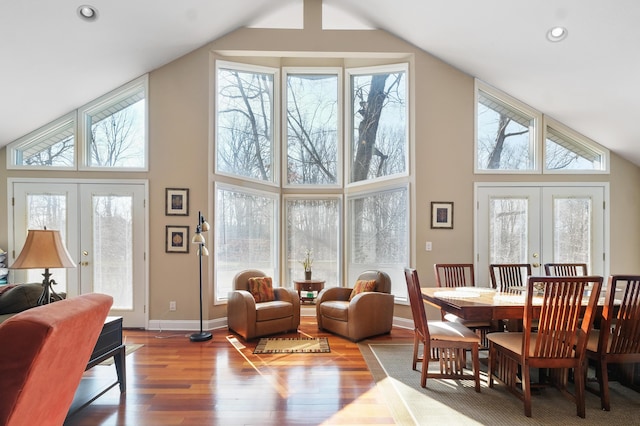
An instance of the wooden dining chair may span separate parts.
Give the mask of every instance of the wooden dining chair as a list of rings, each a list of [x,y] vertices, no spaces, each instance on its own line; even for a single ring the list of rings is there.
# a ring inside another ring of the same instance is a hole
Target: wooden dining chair
[[[531,264],[526,263],[524,264],[489,264],[491,284],[493,288],[505,293],[506,291],[513,287],[521,287],[525,286],[529,276],[531,276],[532,270]]]
[[[587,276],[587,263],[547,263],[544,266],[546,276]]]
[[[475,391],[480,393],[479,362],[479,345],[480,339],[473,331],[459,323],[440,321],[427,321],[426,313],[416,269],[405,268],[405,276],[407,284],[409,297],[415,328],[412,369],[416,371],[417,363],[421,361],[421,387],[426,388],[426,379],[428,378],[470,379],[475,381]],[[471,350],[473,374],[466,373],[466,350]],[[439,361],[439,373],[429,371],[430,360]],[[419,348],[421,342],[423,346],[423,354],[419,357]]]
[[[434,264],[434,272],[437,286],[449,288],[464,287],[475,287],[474,264],[444,264]],[[478,321],[464,320],[453,314],[441,311],[442,321],[458,322],[475,331],[481,340],[481,344],[484,349],[488,349],[488,342],[485,337],[489,331],[497,329],[499,325],[490,321]]]
[[[601,401],[601,408],[609,412],[610,408],[608,364],[632,364],[630,369],[637,368],[635,364],[640,363],[640,275],[611,275],[608,280],[600,330],[592,330],[589,336],[586,351],[587,358],[596,361],[596,377],[598,382]]]
[[[524,402],[524,412],[527,417],[532,416],[530,368],[544,368],[556,370],[554,385],[575,402],[578,416],[585,418],[585,378],[586,374],[585,351],[588,337],[594,320],[598,299],[602,284],[602,276],[573,277],[528,277],[522,332],[489,333],[489,387],[493,387],[495,379],[505,384],[510,391]],[[566,386],[568,369],[574,369],[574,394],[569,393]],[[531,326],[534,319],[534,305],[540,312],[537,331],[533,332]],[[582,304],[588,286],[590,291],[586,312]],[[538,293],[534,284],[541,284],[543,295],[534,297]],[[521,378],[517,378],[519,368],[521,372]]]

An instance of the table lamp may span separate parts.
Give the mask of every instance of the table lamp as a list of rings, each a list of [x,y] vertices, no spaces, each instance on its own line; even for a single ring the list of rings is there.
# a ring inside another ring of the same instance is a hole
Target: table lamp
[[[63,298],[53,291],[52,285],[57,283],[51,277],[50,268],[71,268],[76,267],[65,246],[58,230],[44,230],[28,230],[28,234],[24,245],[21,252],[18,257],[10,267],[10,269],[37,269],[44,268],[43,279],[42,283],[43,291],[37,302],[39,306],[50,302],[52,295],[57,301]]]

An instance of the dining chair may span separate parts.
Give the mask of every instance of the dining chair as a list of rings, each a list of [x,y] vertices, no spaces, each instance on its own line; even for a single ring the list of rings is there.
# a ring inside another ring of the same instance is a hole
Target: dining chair
[[[489,264],[491,287],[502,292],[509,291],[510,288],[515,287],[521,287],[525,286],[529,276],[531,276],[532,270],[531,264],[526,263],[522,264]]]
[[[575,402],[578,417],[585,418],[585,381],[586,371],[585,352],[587,341],[594,319],[603,278],[599,276],[571,277],[528,277],[522,332],[489,333],[489,387],[494,387],[494,378],[507,386],[508,390],[524,402],[524,412],[527,417],[532,416],[530,368],[543,368],[552,369],[556,372],[554,385]],[[574,369],[574,394],[570,393],[566,386],[568,369]],[[531,326],[534,319],[534,304],[540,311],[537,331],[533,331]],[[590,290],[586,311],[582,305],[588,290]],[[521,378],[517,377],[520,368]]]
[[[587,263],[547,263],[544,266],[546,276],[587,276]]]
[[[449,288],[464,287],[475,287],[474,264],[445,264],[441,263],[439,264],[434,264],[434,272],[437,286]],[[488,332],[499,328],[499,325],[490,321],[482,321],[464,320],[453,314],[441,311],[441,316],[444,321],[458,322],[475,331],[480,338],[483,349],[488,348],[488,342],[486,336]]]
[[[596,362],[596,376],[598,384],[602,410],[610,411],[608,364],[632,364],[631,368],[637,368],[635,364],[640,363],[640,275],[611,275],[608,280],[600,330],[594,330],[590,333],[586,349],[586,357]]]
[[[426,313],[423,300],[417,270],[410,268],[405,268],[405,276],[407,284],[409,297],[415,328],[412,369],[416,371],[417,363],[421,361],[421,387],[426,388],[426,378],[469,379],[475,381],[475,391],[480,393],[479,362],[479,348],[480,338],[471,330],[460,323],[440,321],[427,321]],[[471,350],[473,374],[465,373],[466,363],[466,350]],[[439,362],[439,373],[429,371],[429,364],[431,360]],[[421,358],[419,354],[419,347],[421,342],[423,346],[423,352]]]

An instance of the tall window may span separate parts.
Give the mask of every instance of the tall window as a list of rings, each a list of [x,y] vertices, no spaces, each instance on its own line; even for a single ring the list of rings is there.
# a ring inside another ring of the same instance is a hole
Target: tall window
[[[304,276],[300,261],[308,249],[313,258],[313,277],[325,281],[326,287],[353,285],[357,276],[366,269],[381,269],[391,275],[396,296],[407,299],[402,269],[409,264],[408,240],[408,81],[406,64],[346,70],[346,78],[341,68],[283,68],[282,89],[277,88],[279,70],[217,61],[216,66],[216,180],[233,184],[216,188],[216,301],[226,299],[232,277],[243,268],[256,267],[274,275],[276,282],[285,287],[292,287],[292,280]],[[342,199],[348,191],[351,214],[343,215]],[[283,196],[283,216],[279,216],[273,204],[279,195]],[[259,239],[243,234],[254,231],[254,225],[261,230]],[[283,118],[281,129],[275,124],[278,110]],[[247,194],[244,186],[265,188]],[[349,149],[343,149],[342,134],[348,138]],[[350,244],[345,245],[346,235],[350,235]],[[277,244],[279,234],[283,239],[283,244]],[[343,169],[350,178],[342,179]]]
[[[252,68],[254,70],[247,70],[222,62],[217,62],[217,93],[216,172],[235,175],[267,182],[274,182],[277,176],[274,172],[275,161],[274,138],[274,105],[276,70]]]
[[[258,269],[264,271],[267,275],[276,278],[277,284],[278,270],[277,230],[278,206],[278,197],[266,192],[246,190],[240,187],[221,185],[216,185],[215,244],[216,301],[226,300],[228,294],[232,289],[232,280],[236,273],[245,269]]]

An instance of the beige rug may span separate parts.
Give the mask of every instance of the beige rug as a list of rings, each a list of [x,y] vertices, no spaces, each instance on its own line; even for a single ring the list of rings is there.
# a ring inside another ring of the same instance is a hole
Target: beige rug
[[[144,346],[143,344],[125,344],[125,356],[129,355]],[[111,357],[104,361],[97,365],[111,365],[114,363],[114,359],[115,358]]]
[[[293,353],[330,353],[330,348],[327,338],[261,338],[253,353],[256,354],[270,354]]]
[[[545,388],[534,394],[532,400],[532,419],[524,416],[522,401],[509,393],[503,385],[496,384],[493,389],[488,388],[486,381],[486,372],[481,373],[482,388],[480,393],[475,392],[472,381],[437,380],[429,378],[426,390],[420,387],[420,372],[411,369],[412,344],[385,344],[365,343],[360,345],[360,349],[379,387],[388,396],[387,401],[398,425],[426,425],[443,424],[448,426],[461,425],[640,425],[640,394],[615,382],[610,382],[612,411],[606,412],[601,410],[599,397],[590,392],[586,392],[586,418],[582,419],[576,416],[575,404],[566,398],[555,388]]]

